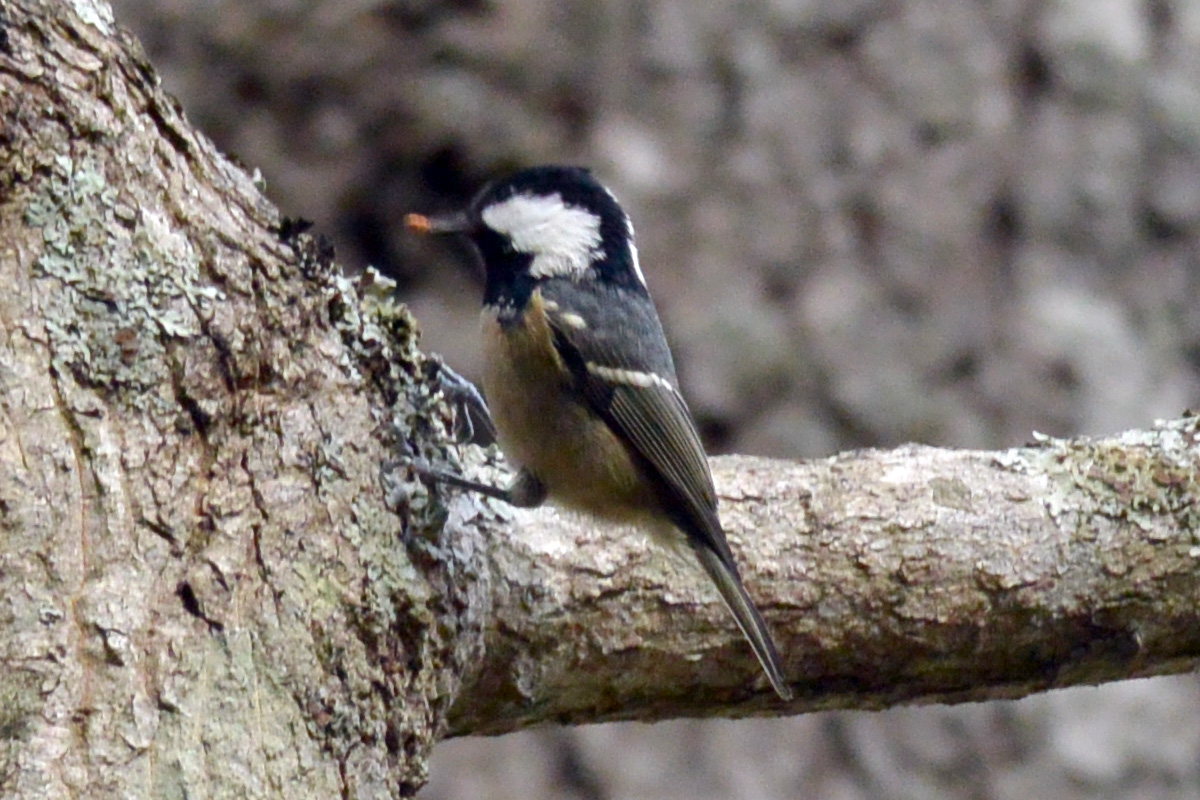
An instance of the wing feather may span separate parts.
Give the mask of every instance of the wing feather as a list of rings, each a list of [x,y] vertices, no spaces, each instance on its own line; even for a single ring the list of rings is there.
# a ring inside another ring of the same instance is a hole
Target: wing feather
[[[572,304],[566,313],[554,298],[555,286],[551,281],[545,294],[552,302],[546,307],[556,349],[573,378],[574,388],[646,466],[648,477],[659,485],[667,514],[687,535],[701,563],[717,587],[779,696],[786,701],[794,697],[782,671],[780,657],[766,624],[743,585],[716,511],[716,496],[706,455],[688,407],[679,392],[673,364],[657,315],[648,295],[592,286],[590,295],[580,283],[570,287]],[[630,327],[639,335],[634,347],[619,337],[627,336]],[[626,292],[626,297],[606,297],[604,291]],[[616,318],[610,309],[619,308],[623,314]]]
[[[678,391],[674,369],[657,316],[648,296],[615,298],[610,302],[627,312],[624,324],[642,326],[640,347],[616,347],[616,338],[626,331],[605,330],[600,321],[609,318],[576,302],[571,315],[585,319],[585,329],[564,319],[562,311],[547,311],[557,350],[573,376],[576,387],[589,404],[647,465],[650,477],[660,484],[668,512],[682,529],[714,550],[736,576],[737,570],[717,515],[715,491],[705,452],[685,401]],[[656,376],[655,380],[620,382],[611,376],[621,373],[632,376]],[[604,376],[596,374],[595,367],[602,367]]]

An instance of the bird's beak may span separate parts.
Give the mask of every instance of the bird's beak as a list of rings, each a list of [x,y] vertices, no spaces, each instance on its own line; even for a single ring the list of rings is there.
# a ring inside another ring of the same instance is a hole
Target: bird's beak
[[[411,231],[422,235],[452,233],[469,233],[472,228],[471,222],[466,213],[458,212],[434,216],[429,216],[413,213],[407,214],[404,218],[405,227]]]

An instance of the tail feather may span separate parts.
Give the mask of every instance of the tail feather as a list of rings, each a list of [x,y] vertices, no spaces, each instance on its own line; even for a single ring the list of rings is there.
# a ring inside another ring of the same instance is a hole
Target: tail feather
[[[727,565],[713,549],[702,545],[693,547],[702,565],[717,587],[724,601],[754,652],[772,686],[781,699],[789,702],[794,696],[783,675],[780,656],[765,622],[746,590],[736,570]]]

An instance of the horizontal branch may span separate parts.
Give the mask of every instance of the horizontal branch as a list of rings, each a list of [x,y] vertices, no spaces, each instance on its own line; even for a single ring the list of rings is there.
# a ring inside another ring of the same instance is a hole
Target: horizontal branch
[[[724,523],[750,589],[776,634],[797,699],[788,706],[777,701],[716,595],[694,563],[660,550],[636,530],[614,528],[551,509],[514,513],[493,541],[494,620],[485,657],[451,711],[451,735],[500,733],[544,722],[649,721],[668,717],[773,715],[839,707],[878,708],[903,702],[953,702],[1018,697],[1043,689],[1194,669],[1200,656],[1200,434],[1193,416],[1107,439],[1042,440],[1030,447],[999,452],[952,451],[912,445],[892,451],[862,451],[804,464],[730,456],[713,460]]]

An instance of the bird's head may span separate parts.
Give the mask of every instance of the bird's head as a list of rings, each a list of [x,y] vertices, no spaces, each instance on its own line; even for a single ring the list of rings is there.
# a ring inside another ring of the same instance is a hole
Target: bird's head
[[[422,233],[458,233],[470,239],[480,254],[487,274],[488,292],[514,282],[525,284],[546,280],[598,280],[626,288],[645,290],[644,280],[639,267],[632,225],[613,194],[582,167],[542,166],[523,170],[487,185],[464,211],[439,216],[407,215],[405,222],[410,229]]]

